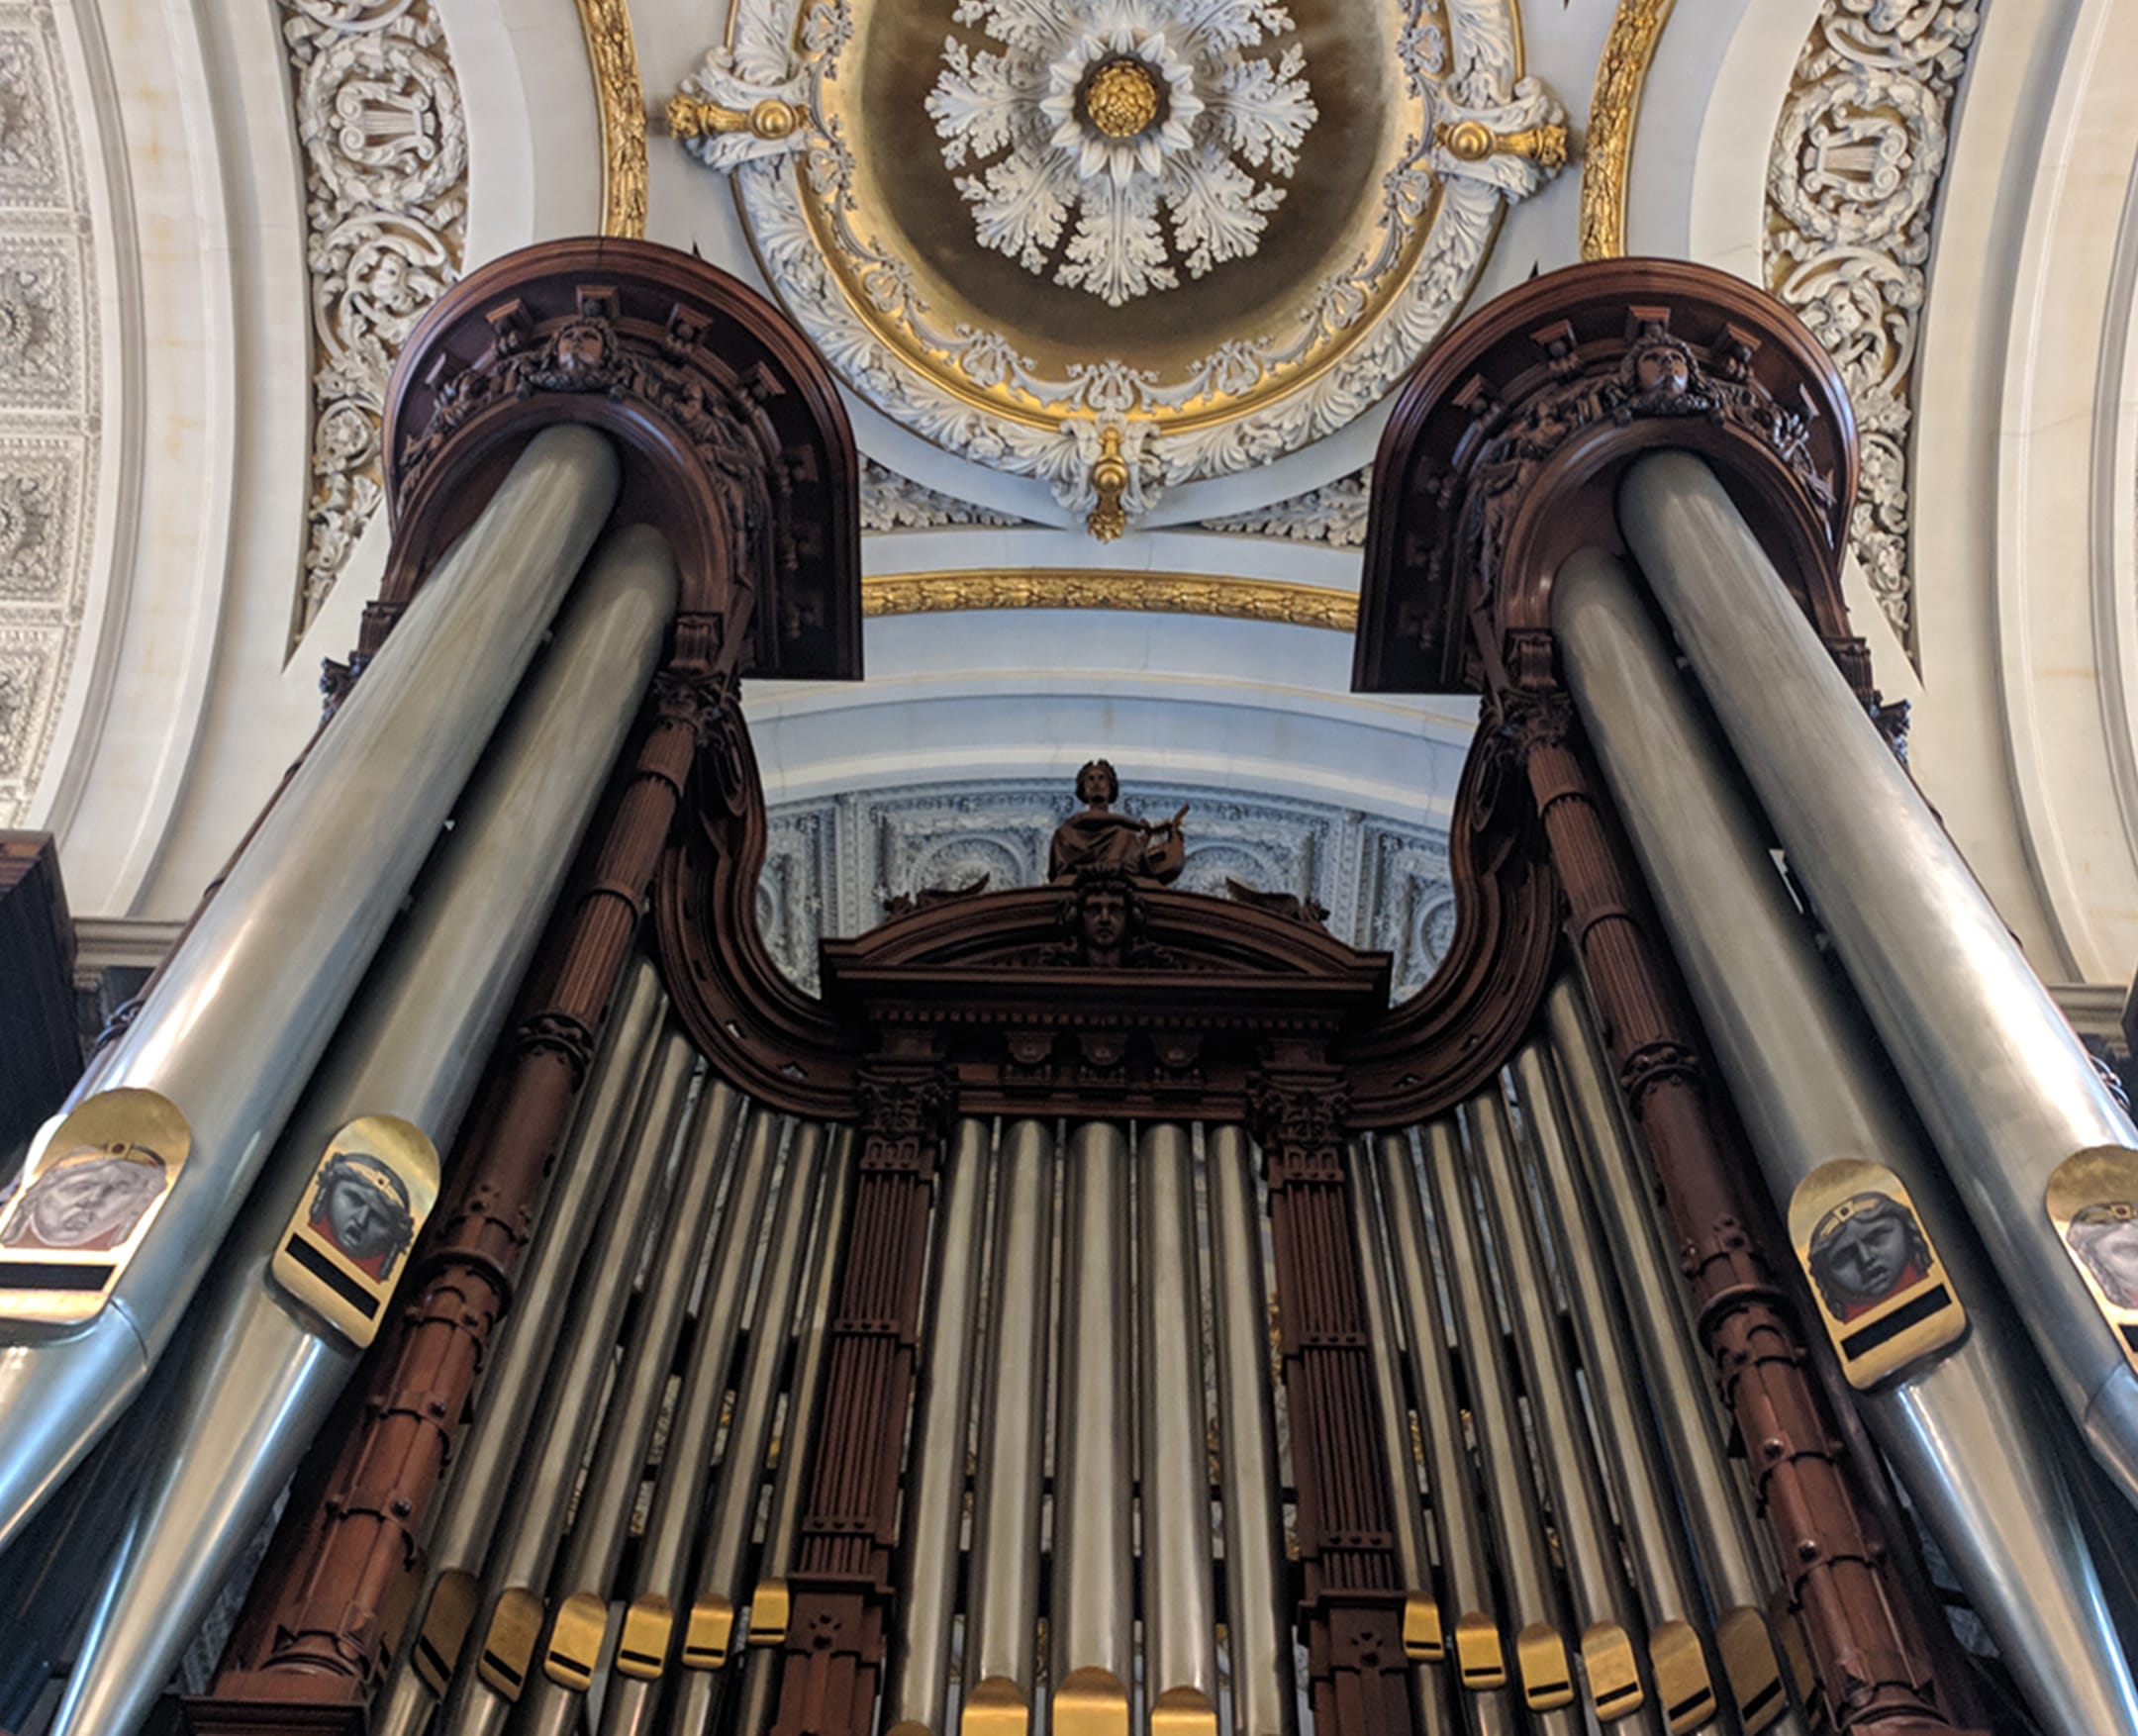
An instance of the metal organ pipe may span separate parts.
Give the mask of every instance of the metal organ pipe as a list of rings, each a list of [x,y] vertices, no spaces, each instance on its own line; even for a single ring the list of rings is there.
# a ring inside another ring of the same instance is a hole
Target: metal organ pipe
[[[1667,1465],[1642,1394],[1643,1380],[1621,1316],[1622,1306],[1604,1252],[1593,1237],[1597,1213],[1583,1187],[1573,1133],[1549,1048],[1534,1040],[1518,1051],[1511,1070],[1518,1105],[1530,1132],[1538,1189],[1561,1279],[1566,1289],[1604,1454],[1645,1616],[1650,1676],[1661,1715],[1673,1733],[1699,1729],[1713,1717],[1719,1701],[1700,1632],[1706,1622],[1699,1579],[1685,1539]]]
[[[390,1169],[390,1148],[374,1140],[371,1117],[395,1117],[437,1146],[449,1148],[599,794],[634,718],[675,603],[675,567],[658,533],[632,530],[604,544],[565,610],[550,656],[538,666],[460,802],[451,832],[274,1150],[241,1226],[220,1254],[221,1272],[199,1303],[198,1344],[154,1425],[163,1451],[138,1496],[129,1538],[106,1584],[54,1728],[102,1733],[130,1728],[167,1679],[242,1549],[259,1527],[355,1367],[411,1257],[417,1222],[407,1215],[417,1178]],[[330,1261],[342,1248],[332,1217],[356,1184],[335,1183],[338,1164],[365,1166],[361,1198],[385,1233],[398,1186],[406,1232],[371,1286]],[[326,1224],[327,1254],[299,1233],[306,1221]],[[354,1316],[322,1316],[321,1304],[356,1307]],[[295,1249],[311,1262],[292,1275],[283,1263]]]
[[[1217,1679],[1215,1600],[1211,1558],[1210,1484],[1192,1137],[1187,1126],[1160,1122],[1141,1128],[1137,1188],[1137,1220],[1142,1545],[1145,1680],[1153,1736],[1216,1736]]]
[[[959,1121],[944,1166],[931,1269],[927,1339],[918,1395],[894,1607],[902,1612],[891,1633],[883,1721],[893,1736],[940,1736],[948,1696],[971,1410],[974,1333],[979,1307],[992,1122],[967,1116]]]
[[[644,1729],[658,1703],[660,1683],[676,1649],[676,1626],[685,1620],[686,1575],[713,1467],[713,1452],[762,1224],[762,1215],[778,1154],[782,1122],[778,1112],[758,1106],[748,1114],[705,1275],[695,1327],[647,1518],[625,1629],[637,1640],[628,1654],[620,1637],[617,1672],[608,1685],[601,1727],[606,1733]],[[686,1161],[717,1168],[726,1151],[700,1139]]]
[[[728,1656],[709,1654],[705,1642],[718,1642],[718,1630],[709,1633],[699,1618],[707,1609],[732,1611],[743,1595],[746,1557],[757,1516],[766,1447],[771,1435],[780,1375],[787,1357],[794,1306],[826,1141],[823,1124],[805,1121],[795,1128],[757,1291],[750,1344],[736,1385],[731,1420],[713,1502],[705,1524],[697,1592],[685,1641],[684,1661],[691,1667],[682,1680],[679,1708],[670,1726],[675,1736],[708,1736]],[[767,1618],[784,1638],[786,1609],[767,1607]]]
[[[1489,1157],[1495,1138],[1489,1133],[1477,1165],[1527,1398],[1529,1416],[1552,1500],[1560,1552],[1580,1633],[1579,1648],[1590,1708],[1600,1723],[1609,1723],[1638,1714],[1647,1698],[1632,1648],[1632,1609],[1582,1405],[1565,1355],[1556,1301],[1530,1210],[1525,1175],[1511,1143]],[[1525,1123],[1523,1130],[1533,1144],[1536,1130]],[[1637,1727],[1655,1727],[1644,1716]]]
[[[1228,1125],[1206,1128],[1205,1151],[1209,1194],[1222,1523],[1226,1573],[1226,1618],[1234,1728],[1239,1736],[1297,1736],[1298,1722],[1281,1508],[1282,1469],[1275,1433],[1267,1282],[1263,1260],[1262,1231],[1249,1145],[1242,1128]]]
[[[1126,1736],[1133,1675],[1133,1436],[1131,1420],[1128,1146],[1124,1128],[1114,1122],[1088,1121],[1072,1129],[1065,1168],[1062,1296],[1049,1652],[1053,1693],[1053,1728],[1058,1736]]]
[[[546,1602],[543,1594],[590,1439],[600,1419],[603,1389],[616,1363],[616,1339],[645,1245],[654,1234],[666,1193],[667,1159],[696,1059],[687,1038],[671,1029],[661,1036],[619,1157],[621,1173],[574,1291],[568,1342],[543,1392],[540,1420],[522,1456],[506,1511],[484,1567],[482,1610],[470,1632],[475,1667],[461,1666],[446,1696],[437,1727],[456,1736],[497,1736],[534,1676]]]
[[[1404,1384],[1400,1347],[1389,1303],[1381,1223],[1369,1164],[1371,1141],[1362,1139],[1354,1149],[1356,1159],[1347,1193],[1361,1277],[1365,1326],[1382,1425],[1379,1444],[1391,1490],[1396,1557],[1409,1590],[1404,1622],[1405,1651],[1414,1664],[1443,1663],[1445,1651],[1439,1610],[1432,1593],[1431,1552],[1418,1491],[1418,1466],[1413,1453],[1409,1406]],[[1412,1708],[1420,1736],[1441,1736],[1454,1730],[1440,1671],[1415,1668],[1410,1672]]]
[[[130,1401],[161,1355],[425,860],[617,496],[619,465],[613,446],[591,430],[562,426],[536,435],[470,530],[454,544],[189,930],[134,1021],[69,1103],[68,1111],[113,1122],[94,1143],[173,1144],[169,1117],[182,1118],[160,1194],[137,1247],[115,1259],[106,1302],[84,1316],[82,1296],[39,1291],[34,1258],[7,1250],[23,1269],[0,1283],[28,1299],[0,1322],[0,1409],[11,1425],[0,1461],[0,1549]],[[138,1120],[150,1109],[159,1123],[150,1142]],[[46,1146],[57,1159],[65,1124]]]
[[[1437,1609],[1443,1662],[1452,1654],[1451,1679],[1462,1691],[1468,1717],[1487,1736],[1513,1731],[1515,1714],[1507,1692],[1508,1669],[1466,1435],[1464,1408],[1455,1381],[1430,1252],[1431,1245],[1410,1141],[1401,1133],[1382,1133],[1374,1144],[1399,1302],[1409,1350],[1440,1550],[1444,1599]],[[1452,1169],[1458,1158],[1453,1126],[1437,1121],[1423,1130],[1427,1166]]]
[[[1029,1730],[1037,1667],[1036,1639],[1046,1416],[1055,1139],[1052,1123],[1023,1118],[1006,1126],[998,1164],[986,1379],[976,1483],[961,1701],[962,1736],[999,1736]]]
[[[641,958],[628,965],[625,983],[560,1154],[521,1285],[522,1302],[510,1317],[499,1351],[477,1395],[477,1409],[437,1511],[437,1523],[428,1544],[427,1584],[416,1600],[410,1634],[371,1709],[371,1736],[421,1736],[461,1660],[463,1643],[477,1613],[483,1558],[502,1513],[515,1464],[533,1426],[543,1384],[562,1357],[558,1341],[575,1278],[616,1174],[609,1152],[639,1091],[667,1001],[652,964]]]
[[[2138,1503],[2138,1309],[2111,1308],[2112,1295],[2081,1273],[2084,1256],[2050,1214],[2068,1183],[2067,1217],[2090,1205],[2106,1212],[2138,1203],[2138,1135],[1937,819],[1891,753],[1713,472],[1692,454],[1662,451],[1637,460],[1621,486],[1620,516],[1641,567],[1921,1117],[2064,1400],[2103,1464]]]
[[[1706,1359],[1688,1328],[1679,1297],[1682,1285],[1663,1234],[1644,1158],[1636,1151],[1600,1039],[1577,987],[1563,979],[1546,996],[1547,1022],[1591,1183],[1589,1192],[1610,1242],[1658,1431],[1713,1614],[1715,1641],[1735,1710],[1750,1736],[1771,1728],[1801,1736],[1807,1727],[1789,1699],[1779,1648],[1764,1613],[1779,1591],[1753,1534],[1726,1456]]]
[[[1626,570],[1612,556],[1584,549],[1560,569],[1553,613],[1571,683],[1737,1107],[1798,1248],[1863,1412],[2039,1716],[2060,1732],[2138,1732],[2138,1705],[2089,1552],[2054,1465],[2027,1421],[2029,1394],[1963,1220],[1948,1204],[1940,1176],[1865,1056],[1877,1053],[1814,945]],[[1895,1221],[1895,1253],[1866,1266],[1856,1290],[1823,1277],[1817,1235],[1859,1211],[1871,1222]],[[1873,1335],[1906,1322],[1895,1345],[1927,1335],[1875,1379],[1853,1372],[1848,1357],[1880,1354]],[[1899,1311],[1852,1329],[1891,1299]],[[1927,1289],[1920,1303],[1899,1302],[1910,1282]]]

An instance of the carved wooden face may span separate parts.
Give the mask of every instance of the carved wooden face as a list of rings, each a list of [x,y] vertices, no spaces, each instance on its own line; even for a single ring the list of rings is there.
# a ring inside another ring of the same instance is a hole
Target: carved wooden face
[[[1122,893],[1114,887],[1102,886],[1088,892],[1083,902],[1082,917],[1087,944],[1095,951],[1111,951],[1118,948],[1125,939],[1128,919],[1126,901]]]

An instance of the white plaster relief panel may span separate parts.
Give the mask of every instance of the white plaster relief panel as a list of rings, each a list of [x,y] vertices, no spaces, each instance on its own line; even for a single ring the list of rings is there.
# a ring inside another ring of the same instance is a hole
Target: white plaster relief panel
[[[79,127],[59,60],[52,6],[38,2],[0,6],[0,825],[20,820],[48,756],[80,633],[88,587],[89,530],[99,455],[97,299]]]
[[[995,891],[1043,883],[1049,842],[1071,805],[1059,780],[936,783],[773,806],[757,912],[769,950],[789,979],[814,992],[820,939],[863,933],[881,922],[888,899],[926,887],[964,887],[984,874]],[[1446,948],[1454,916],[1442,832],[1330,805],[1263,798],[1201,785],[1136,784],[1125,792],[1121,810],[1156,821],[1189,805],[1182,890],[1225,896],[1227,879],[1315,900],[1329,911],[1328,930],[1353,944],[1392,951],[1398,996],[1421,986]]]

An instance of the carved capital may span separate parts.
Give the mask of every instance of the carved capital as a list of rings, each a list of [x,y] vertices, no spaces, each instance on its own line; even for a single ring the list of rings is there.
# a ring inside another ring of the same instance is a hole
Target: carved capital
[[[1547,749],[1565,749],[1571,745],[1576,731],[1576,717],[1570,697],[1563,689],[1515,689],[1501,696],[1499,718],[1502,736],[1522,763],[1535,753]]]
[[[1336,1148],[1347,1135],[1352,1094],[1339,1075],[1318,1073],[1264,1073],[1249,1084],[1247,1124],[1251,1135],[1266,1150],[1318,1151]]]
[[[322,696],[322,723],[331,722],[353,690],[370,659],[363,651],[352,651],[346,662],[330,657],[323,657],[319,685]]]
[[[861,1072],[856,1087],[863,1130],[869,1135],[894,1140],[914,1139],[923,1143],[937,1142],[945,1136],[956,1109],[956,1084],[946,1073],[933,1070],[916,1073],[871,1069]]]

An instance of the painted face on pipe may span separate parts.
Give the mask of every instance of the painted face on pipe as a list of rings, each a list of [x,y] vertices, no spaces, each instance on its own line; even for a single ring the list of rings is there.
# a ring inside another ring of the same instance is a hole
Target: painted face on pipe
[[[1911,1210],[1886,1195],[1863,1192],[1827,1212],[1812,1234],[1807,1265],[1829,1311],[1843,1322],[1854,1318],[1925,1278],[1931,1262],[1926,1241]]]
[[[413,1236],[413,1215],[406,1187],[392,1170],[370,1154],[340,1151],[332,1158],[321,1175],[310,1215],[310,1226],[374,1278],[386,1279]]]
[[[2111,1304],[2123,1308],[2138,1308],[2138,1202],[2112,1202],[2086,1206],[2073,1217],[2068,1234],[2069,1242]]]
[[[4,1238],[8,1245],[65,1249],[111,1249],[123,1242],[168,1184],[161,1160],[144,1148],[128,1145],[109,1148],[88,1146],[62,1156],[31,1186]]]

